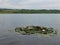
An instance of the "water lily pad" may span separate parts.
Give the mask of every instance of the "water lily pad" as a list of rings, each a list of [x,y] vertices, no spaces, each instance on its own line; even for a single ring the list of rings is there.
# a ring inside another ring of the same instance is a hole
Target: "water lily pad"
[[[43,27],[39,26],[27,26],[25,27],[17,27],[15,28],[15,32],[17,32],[23,35],[27,35],[36,34],[47,36],[52,36],[57,34],[57,31],[52,28]]]

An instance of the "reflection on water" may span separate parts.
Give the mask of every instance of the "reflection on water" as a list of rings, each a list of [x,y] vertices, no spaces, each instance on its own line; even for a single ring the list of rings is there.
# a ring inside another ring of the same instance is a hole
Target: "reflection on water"
[[[60,30],[59,31],[60,27],[60,14],[0,14],[0,44],[3,45],[60,45],[60,36],[59,35],[48,38],[46,37],[39,37],[35,35],[31,35],[27,36],[29,35],[23,35],[25,36],[18,34],[17,34],[14,32],[10,32],[7,30],[20,26],[31,25],[35,25],[44,26],[56,28],[59,32]]]

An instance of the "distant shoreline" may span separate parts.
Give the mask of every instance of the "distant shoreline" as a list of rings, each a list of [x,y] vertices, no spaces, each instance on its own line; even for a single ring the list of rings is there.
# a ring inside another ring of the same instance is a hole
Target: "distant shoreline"
[[[34,9],[0,9],[0,14],[60,14],[60,10],[52,10],[42,9],[38,10]]]

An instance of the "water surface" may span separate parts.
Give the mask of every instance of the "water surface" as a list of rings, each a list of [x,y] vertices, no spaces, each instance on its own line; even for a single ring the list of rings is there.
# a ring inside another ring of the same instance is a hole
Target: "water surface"
[[[36,35],[31,35],[27,36],[29,35],[22,36],[24,35],[16,34],[18,33],[7,31],[9,30],[19,26],[23,26],[32,25],[44,26],[48,27],[52,27],[58,30],[59,32],[60,30],[60,14],[0,14],[0,45],[60,45],[60,35],[54,36],[47,38],[49,37],[39,37]]]

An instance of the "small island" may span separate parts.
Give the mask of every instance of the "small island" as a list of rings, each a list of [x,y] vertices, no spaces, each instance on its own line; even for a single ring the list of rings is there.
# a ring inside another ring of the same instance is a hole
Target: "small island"
[[[55,35],[57,34],[57,31],[52,28],[43,27],[39,26],[27,26],[25,27],[17,27],[15,28],[15,32],[17,32],[23,35],[26,35],[37,34],[50,35],[48,36]]]

